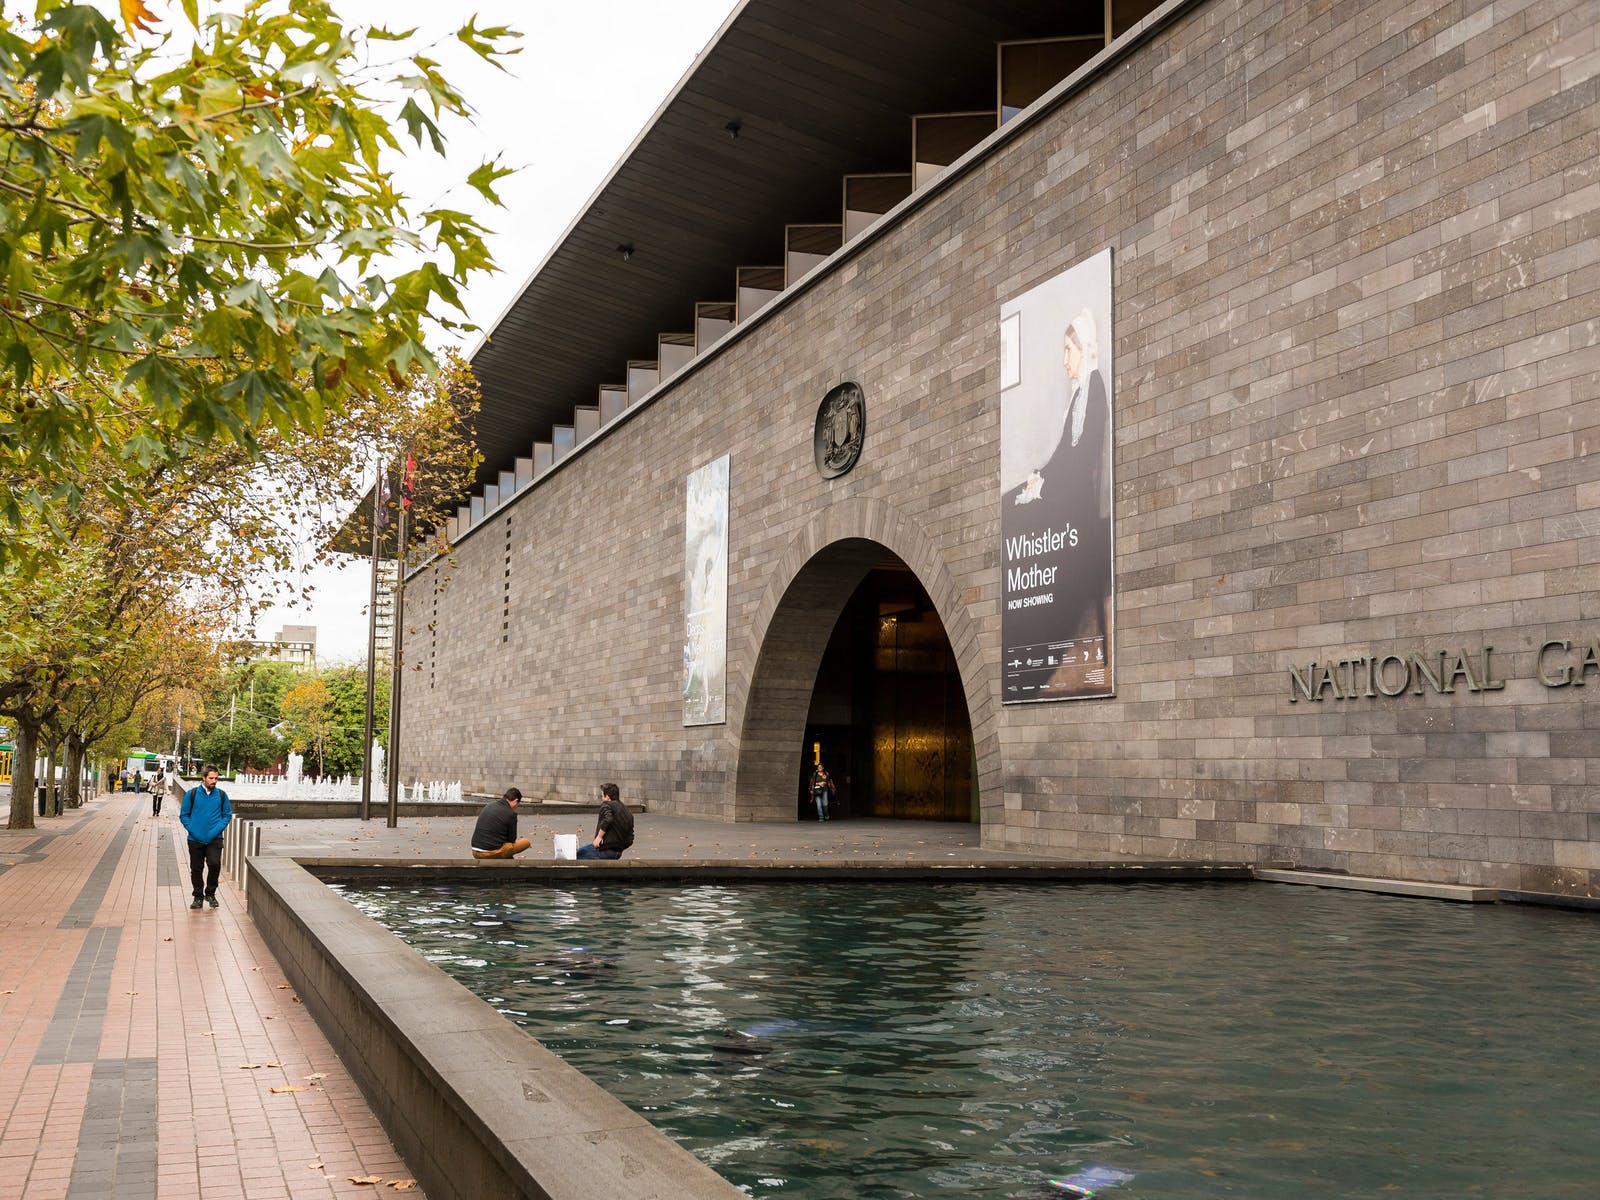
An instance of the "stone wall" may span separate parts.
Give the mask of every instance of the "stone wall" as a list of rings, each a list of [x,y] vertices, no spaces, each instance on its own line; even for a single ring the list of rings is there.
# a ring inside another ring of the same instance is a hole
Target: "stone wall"
[[[773,756],[798,740],[810,687],[804,647],[845,585],[817,553],[861,538],[887,546],[917,571],[950,631],[974,723],[985,844],[1056,852],[1279,859],[1379,875],[1600,895],[1600,682],[1554,688],[1538,681],[1540,646],[1568,640],[1576,666],[1600,630],[1600,11],[1591,3],[1209,2],[1185,7],[871,239],[759,318],[462,540],[455,558],[414,578],[403,757],[408,775],[459,775],[470,788],[586,796],[606,777],[659,810],[760,820],[791,812]],[[1108,245],[1114,249],[1117,698],[1008,708],[999,704],[998,306]],[[680,723],[684,478],[721,453],[731,454],[728,724],[687,730]],[[868,444],[853,472],[825,482],[811,464],[812,421],[824,392],[846,379],[868,397]],[[1391,655],[1433,662],[1463,652],[1480,688],[1373,696],[1358,664],[1315,675],[1310,665]],[[1489,645],[1493,680],[1476,679]]]

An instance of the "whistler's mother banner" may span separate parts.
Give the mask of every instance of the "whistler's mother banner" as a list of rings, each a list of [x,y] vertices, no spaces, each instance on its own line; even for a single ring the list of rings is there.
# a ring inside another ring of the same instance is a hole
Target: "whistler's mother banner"
[[[725,692],[729,473],[729,457],[725,454],[687,476],[684,597],[686,617],[683,686],[683,722],[685,726],[719,724],[725,721]]]
[[[1001,417],[1001,590],[1002,700],[1008,704],[1114,695],[1112,460],[1112,256],[1109,248],[1003,304],[1000,311]]]

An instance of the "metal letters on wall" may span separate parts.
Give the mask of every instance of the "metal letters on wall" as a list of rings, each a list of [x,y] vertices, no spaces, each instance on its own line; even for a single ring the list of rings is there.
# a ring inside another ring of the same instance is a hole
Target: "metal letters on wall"
[[[1113,411],[1112,258],[1109,248],[1002,305],[1000,315],[1000,479],[1002,701],[1010,703],[1111,696],[1115,693],[1112,474]]]
[[[835,478],[849,471],[859,459],[865,436],[865,404],[863,391],[856,383],[846,382],[829,391],[819,406],[814,427],[814,453],[817,469],[824,478]]]

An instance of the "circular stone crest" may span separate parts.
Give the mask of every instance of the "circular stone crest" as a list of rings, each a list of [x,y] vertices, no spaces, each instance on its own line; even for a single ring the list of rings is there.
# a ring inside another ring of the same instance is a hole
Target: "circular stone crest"
[[[835,478],[849,471],[859,459],[865,437],[865,404],[863,391],[856,383],[846,382],[830,390],[819,405],[814,428],[814,452],[816,467],[823,478]]]

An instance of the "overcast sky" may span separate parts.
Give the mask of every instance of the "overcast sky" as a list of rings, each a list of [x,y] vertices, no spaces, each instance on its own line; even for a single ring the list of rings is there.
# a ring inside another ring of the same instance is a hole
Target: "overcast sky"
[[[427,205],[447,197],[451,207],[473,209],[475,197],[463,180],[482,159],[496,155],[520,171],[497,186],[506,208],[483,213],[500,275],[476,281],[467,294],[469,317],[478,326],[489,328],[735,7],[735,0],[589,0],[486,0],[457,7],[418,0],[337,0],[337,8],[349,23],[383,22],[391,29],[419,27],[423,36],[452,34],[475,10],[479,28],[505,24],[522,32],[522,50],[503,75],[470,54],[454,52],[447,37],[435,55],[478,113],[473,126],[444,126],[452,159],[444,178],[436,156],[420,156],[417,168],[397,170],[405,191]],[[350,560],[343,570],[312,571],[316,592],[312,605],[269,609],[256,623],[255,636],[272,639],[285,624],[312,624],[318,627],[318,658],[322,665],[365,660],[369,577],[365,560]]]

